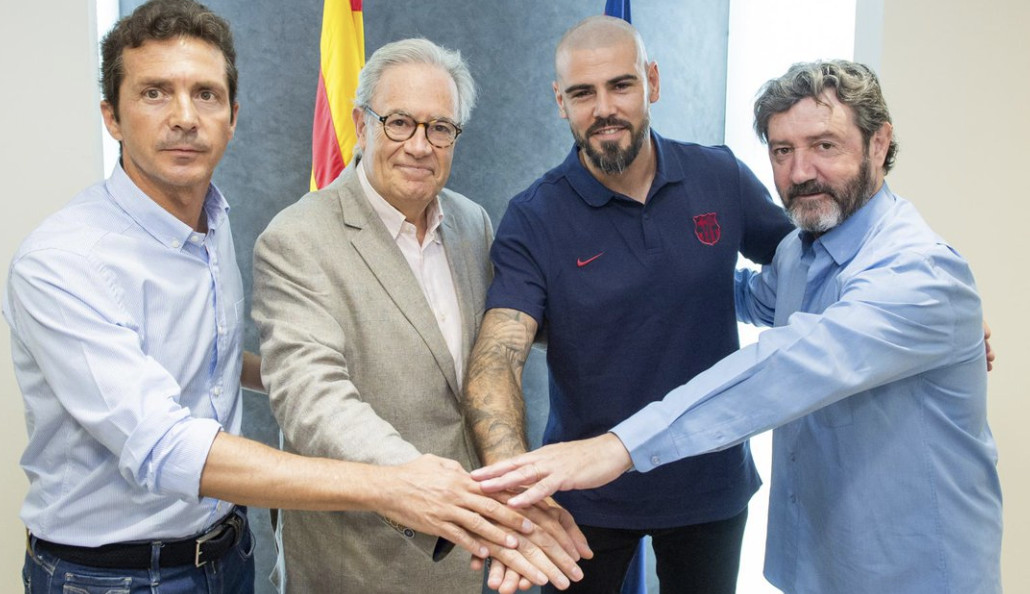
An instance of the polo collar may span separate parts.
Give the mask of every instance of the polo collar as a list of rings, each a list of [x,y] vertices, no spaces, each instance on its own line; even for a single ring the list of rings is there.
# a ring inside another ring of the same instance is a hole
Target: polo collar
[[[631,200],[630,198],[612,191],[599,182],[579,160],[579,147],[574,145],[572,149],[560,167],[575,192],[589,205],[595,207],[603,206],[613,199]],[[684,173],[681,167],[674,163],[670,164],[666,156],[666,149],[667,141],[651,129],[650,138],[655,149],[657,163],[655,176],[648,192],[648,200],[666,184],[682,181]]]

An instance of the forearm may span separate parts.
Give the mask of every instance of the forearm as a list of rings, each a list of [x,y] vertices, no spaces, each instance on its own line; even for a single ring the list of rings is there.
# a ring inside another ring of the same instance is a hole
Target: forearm
[[[380,474],[375,467],[363,464],[299,456],[277,450],[252,440],[220,432],[212,443],[200,481],[200,495],[229,501],[243,505],[276,508],[312,510],[373,510],[377,508],[375,485]]]
[[[522,374],[537,326],[533,318],[519,311],[507,309],[492,309],[487,312],[469,362],[466,378],[464,403],[467,424],[475,442],[481,460],[487,464],[513,456],[528,450],[525,428],[525,408],[522,390]]]

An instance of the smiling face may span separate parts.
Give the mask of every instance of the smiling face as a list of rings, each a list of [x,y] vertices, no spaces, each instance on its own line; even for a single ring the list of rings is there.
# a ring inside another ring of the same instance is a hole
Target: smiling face
[[[563,47],[556,55],[557,79],[553,86],[561,117],[568,119],[572,134],[585,155],[584,165],[596,176],[620,174],[631,165],[649,136],[649,104],[657,101],[659,94],[657,65],[653,63],[645,63],[639,58],[637,44],[632,36],[617,31],[610,43]]]
[[[854,122],[851,108],[840,103],[834,91],[826,91],[818,101],[810,97],[802,99],[786,111],[773,115],[768,121],[768,144],[775,184],[789,215],[798,227],[818,235],[836,227],[862,207],[883,184],[883,165],[891,135],[890,124],[884,124],[866,143]]]
[[[419,125],[410,139],[400,142],[388,139],[379,121],[366,117],[364,109],[356,108],[353,113],[357,134],[357,142],[362,154],[361,162],[370,183],[377,192],[411,221],[417,223],[427,207],[444,186],[449,176],[454,147],[438,148],[428,142],[424,127]],[[419,122],[441,119],[457,121],[457,88],[451,76],[443,69],[433,65],[412,63],[391,66],[384,71],[377,85],[371,107],[377,113],[384,116],[400,113],[407,115]]]
[[[180,218],[184,209],[199,212],[213,173],[234,133],[237,105],[230,104],[225,58],[216,46],[190,36],[164,40],[150,40],[135,48],[126,48],[121,55],[125,75],[120,87],[118,113],[107,101],[100,104],[105,124],[112,137],[121,142],[122,166],[129,178],[154,201]]]

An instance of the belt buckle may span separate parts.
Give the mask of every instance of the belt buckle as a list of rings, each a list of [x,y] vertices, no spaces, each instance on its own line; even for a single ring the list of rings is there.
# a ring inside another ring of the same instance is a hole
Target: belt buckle
[[[228,527],[227,525],[223,523],[213,528],[213,529],[197,538],[195,542],[195,567],[199,568],[206,564],[207,560],[201,561],[201,557],[203,553],[201,549],[202,545],[208,541],[221,536]]]

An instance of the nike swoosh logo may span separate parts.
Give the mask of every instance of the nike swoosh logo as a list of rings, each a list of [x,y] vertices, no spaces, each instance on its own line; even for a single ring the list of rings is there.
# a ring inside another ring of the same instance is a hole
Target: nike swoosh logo
[[[577,259],[577,267],[583,267],[592,262],[604,254],[604,251],[596,255],[585,260]]]

